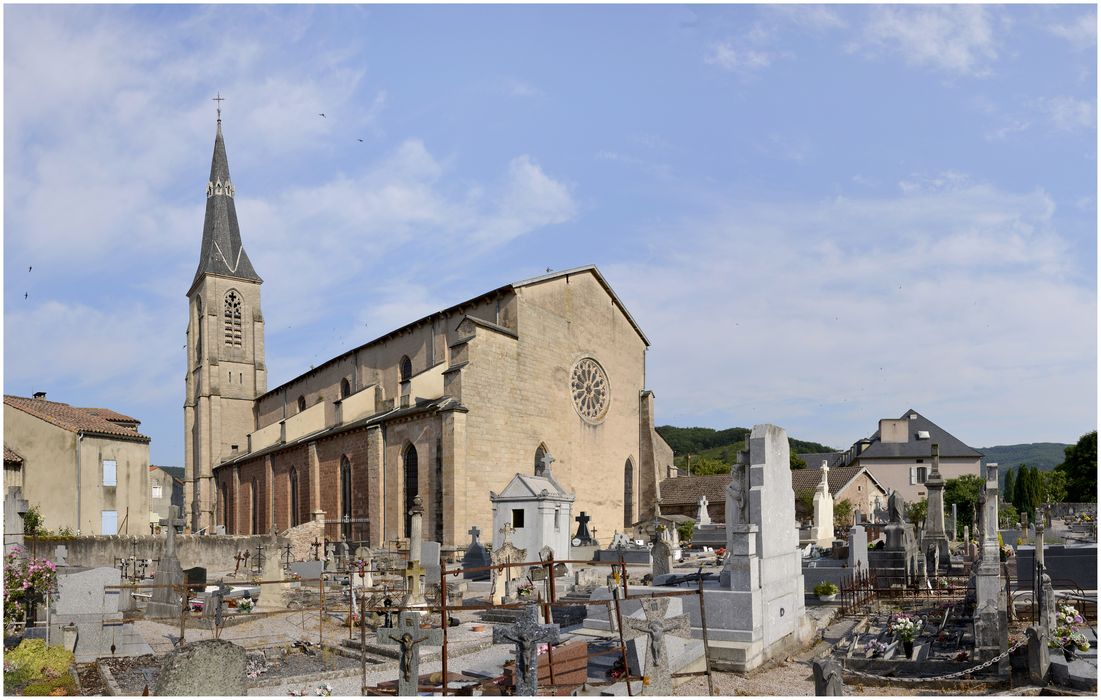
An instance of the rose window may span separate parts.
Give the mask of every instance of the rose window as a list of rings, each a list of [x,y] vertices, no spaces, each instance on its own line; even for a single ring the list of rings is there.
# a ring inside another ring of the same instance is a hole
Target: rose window
[[[576,410],[585,419],[591,422],[598,422],[603,419],[607,411],[610,397],[610,390],[607,376],[602,367],[594,360],[590,358],[584,358],[575,365],[572,374],[570,387]]]

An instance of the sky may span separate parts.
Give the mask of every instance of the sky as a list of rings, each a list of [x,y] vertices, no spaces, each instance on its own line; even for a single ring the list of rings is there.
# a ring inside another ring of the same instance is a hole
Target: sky
[[[4,393],[114,409],[141,419],[155,464],[182,465],[187,292],[198,261],[218,94],[243,243],[263,282],[269,388],[425,314],[542,272],[596,263],[650,339],[646,381],[656,396],[656,423],[721,428],[774,422],[795,437],[844,448],[877,430],[877,420],[915,409],[973,447],[1040,441],[1071,442],[1097,425],[1097,18],[1093,5],[827,6],[74,6],[6,5],[4,17]]]

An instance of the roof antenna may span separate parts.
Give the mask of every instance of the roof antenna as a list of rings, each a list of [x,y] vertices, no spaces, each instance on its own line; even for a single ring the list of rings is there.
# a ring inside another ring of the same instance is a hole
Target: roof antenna
[[[221,119],[221,111],[220,104],[225,98],[220,97],[220,91],[218,91],[217,96],[211,100],[217,102],[217,120],[220,125]]]

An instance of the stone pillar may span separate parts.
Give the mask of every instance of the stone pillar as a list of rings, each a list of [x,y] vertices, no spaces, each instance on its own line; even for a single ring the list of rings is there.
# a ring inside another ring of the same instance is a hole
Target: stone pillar
[[[307,447],[308,453],[308,466],[310,490],[309,497],[311,516],[314,521],[323,523],[325,515],[325,511],[321,508],[320,466],[316,442],[310,442]]]
[[[834,536],[833,515],[834,502],[828,483],[828,474],[829,470],[827,461],[823,460],[820,470],[821,478],[813,498],[814,520],[814,537],[817,545],[822,548],[831,548]]]
[[[420,562],[422,543],[423,512],[422,499],[420,495],[414,497],[414,504],[411,510],[411,518],[408,561],[412,562]]]
[[[370,523],[370,534],[368,546],[373,547],[380,547],[385,543],[387,522],[385,508],[386,499],[384,467],[384,441],[381,428],[377,426],[368,427],[367,438],[367,476],[369,487],[368,502],[367,506]]]
[[[849,530],[849,554],[848,561],[849,567],[855,571],[859,570],[864,572],[868,572],[868,541],[866,531],[864,527],[860,525],[856,525]]]
[[[957,541],[958,517],[957,504],[953,502],[952,507],[952,517],[951,534],[950,538],[952,542]]]
[[[984,525],[982,537],[982,557],[975,576],[976,602],[974,632],[976,661],[987,661],[1008,649],[1008,626],[1004,583],[1001,577],[1000,555],[997,538],[998,469],[996,464],[988,464],[987,468],[983,517]],[[1009,666],[1006,658],[999,662],[999,668],[1005,671]]]
[[[660,497],[659,486],[661,478],[656,458],[654,445],[656,434],[654,427],[654,393],[644,389],[639,398],[639,433],[640,439],[639,460],[638,501],[639,507],[638,520],[644,520],[659,515],[658,504]]]
[[[937,558],[946,565],[950,565],[949,543],[946,531],[944,509],[944,489],[945,483],[939,471],[939,445],[934,443],[932,447],[932,471],[925,485],[928,491],[927,500],[927,510],[924,535],[923,547],[926,552],[932,547],[936,548]]]
[[[240,482],[240,469],[239,465],[234,465],[232,474],[233,494],[233,507],[232,511],[231,522],[227,524],[227,534],[239,534],[243,531],[240,525],[240,517],[242,510]]]
[[[277,518],[275,512],[275,490],[274,467],[274,456],[270,454],[264,457],[264,482],[267,523],[261,523],[260,531],[262,532],[277,528]]]

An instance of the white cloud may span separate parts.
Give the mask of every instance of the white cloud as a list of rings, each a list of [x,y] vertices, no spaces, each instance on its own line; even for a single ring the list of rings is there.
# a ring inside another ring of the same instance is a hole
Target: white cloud
[[[662,422],[737,425],[776,421],[795,435],[843,447],[872,429],[876,418],[898,414],[912,405],[974,444],[996,444],[1015,434],[1058,436],[1095,412],[1097,307],[1094,289],[1051,224],[1055,206],[1045,191],[1011,193],[955,174],[909,179],[913,186],[898,197],[839,198],[818,202],[737,203],[702,221],[687,221],[654,236],[653,262],[610,265],[604,271],[654,343],[648,358],[648,383],[657,392]],[[1002,425],[998,434],[976,434],[969,425]],[[671,406],[688,407],[671,416]],[[959,415],[957,424],[940,418]]]
[[[998,56],[993,11],[983,5],[943,5],[939,6],[878,6],[870,8],[868,19],[863,28],[862,38],[853,45],[853,49],[875,56],[881,53],[897,53],[910,65],[931,68],[955,75],[981,76],[989,73],[991,66]]]
[[[1022,119],[1010,119],[1000,126],[989,130],[984,133],[984,138],[989,141],[996,141],[1003,140],[1015,134],[1026,131],[1031,125],[1030,121]]]
[[[823,5],[788,4],[790,5],[767,5],[762,8],[771,12],[786,21],[798,27],[817,31],[844,28],[847,24],[831,7]]]
[[[1069,22],[1052,24],[1048,26],[1048,31],[1053,34],[1068,41],[1074,48],[1083,50],[1095,47],[1097,38],[1097,22],[1096,11],[1092,9],[1080,13]]]
[[[1068,131],[1083,128],[1087,129],[1096,127],[1095,109],[1092,102],[1067,96],[1059,96],[1051,98],[1043,99],[1039,101],[1040,108],[1050,119],[1054,127],[1061,130]]]
[[[536,87],[524,81],[510,78],[505,81],[505,88],[507,93],[512,96],[519,97],[535,97],[542,96],[543,92]]]
[[[705,57],[705,62],[710,65],[715,65],[725,70],[745,75],[758,71],[771,65],[774,56],[767,52],[749,48],[738,48],[731,42],[719,42],[712,45],[708,53]]]

